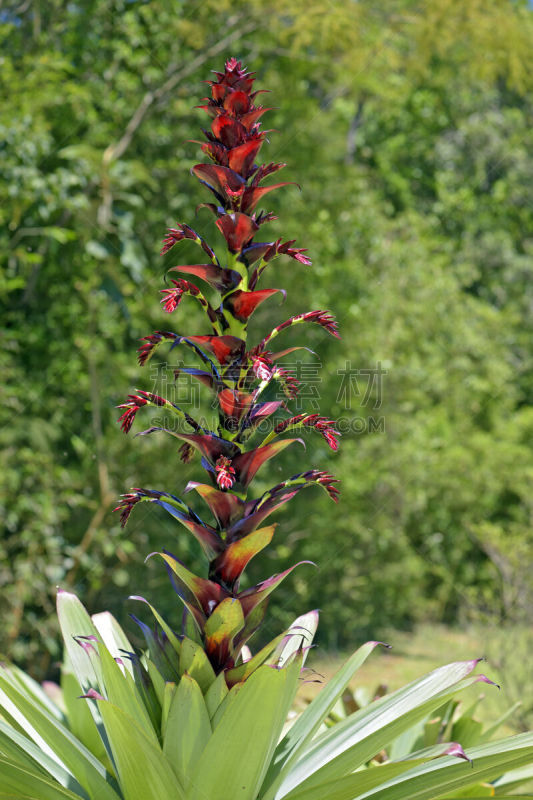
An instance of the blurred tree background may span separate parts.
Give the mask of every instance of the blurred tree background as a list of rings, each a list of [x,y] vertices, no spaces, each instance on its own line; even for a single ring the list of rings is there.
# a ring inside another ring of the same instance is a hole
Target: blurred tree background
[[[150,390],[166,378],[166,370],[136,366],[137,339],[160,327],[202,334],[193,304],[184,303],[170,319],[157,304],[165,268],[197,257],[186,246],[163,259],[157,256],[165,227],[183,220],[217,244],[218,233],[208,212],[193,209],[207,197],[188,171],[201,155],[192,142],[203,124],[202,81],[230,55],[237,55],[271,91],[267,160],[287,161],[286,178],[302,184],[276,194],[270,206],[281,218],[270,226],[272,239],[283,233],[309,249],[312,268],[278,259],[263,285],[288,288],[284,309],[271,304],[254,317],[254,331],[308,308],[328,308],[338,316],[343,342],[326,338],[320,328],[299,335],[320,356],[299,364],[309,403],[340,419],[344,436],[338,457],[312,439],[304,462],[336,473],[343,481],[342,502],[336,508],[318,491],[282,509],[270,564],[251,567],[251,579],[282,570],[297,557],[312,558],[319,568],[303,567],[280,589],[270,614],[271,630],[312,606],[322,608],[321,642],[330,648],[352,645],[362,636],[427,621],[459,624],[483,614],[493,623],[524,625],[533,608],[533,312],[533,12],[527,3],[508,0],[358,0],[184,0],[18,0],[1,4],[0,226],[2,330],[1,476],[4,531],[0,544],[1,650],[40,678],[50,673],[59,654],[54,608],[55,585],[76,590],[91,610],[111,609],[124,623],[133,607],[126,596],[141,592],[177,621],[178,603],[159,564],[142,562],[147,553],[167,547],[186,559],[199,557],[183,530],[151,506],[140,506],[124,532],[111,512],[118,494],[136,485],[180,493],[199,465],[181,465],[173,440],[127,438],[118,430],[116,407],[134,387]],[[279,458],[261,474],[258,492],[302,468],[302,453]]]

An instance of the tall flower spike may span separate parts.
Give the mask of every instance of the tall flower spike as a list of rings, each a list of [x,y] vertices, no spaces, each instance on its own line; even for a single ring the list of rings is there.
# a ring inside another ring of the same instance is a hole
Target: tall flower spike
[[[138,352],[140,365],[145,364],[164,346],[185,346],[201,363],[176,370],[175,380],[194,377],[211,395],[217,413],[210,430],[202,427],[173,403],[149,392],[139,390],[121,405],[120,427],[128,433],[140,408],[156,405],[172,415],[173,425],[154,425],[141,433],[145,435],[162,432],[179,440],[177,458],[186,463],[197,452],[208,482],[188,484],[186,491],[194,490],[207,507],[211,518],[206,522],[177,496],[154,490],[137,488],[124,495],[118,507],[123,525],[139,502],[151,502],[166,511],[197,539],[207,557],[206,577],[195,576],[177,557],[164,550],[161,554],[175,590],[186,607],[189,634],[199,641],[215,673],[224,673],[228,687],[247,676],[262,662],[257,658],[237,667],[247,642],[263,620],[272,591],[291,573],[294,566],[244,591],[239,591],[239,579],[248,562],[272,542],[275,526],[259,527],[266,518],[308,486],[321,485],[334,502],[338,501],[337,480],[326,471],[310,470],[288,478],[255,499],[248,494],[258,469],[268,470],[268,462],[297,440],[283,436],[291,431],[310,427],[320,433],[333,451],[337,449],[339,434],[332,419],[312,412],[287,416],[288,405],[298,392],[299,382],[279,361],[299,346],[272,353],[266,346],[280,333],[302,322],[313,322],[338,337],[336,321],[329,312],[319,310],[299,314],[274,327],[257,345],[248,343],[248,323],[258,306],[284,290],[256,287],[268,264],[276,257],[289,257],[305,267],[312,265],[304,249],[291,240],[255,241],[263,227],[276,219],[272,211],[256,208],[271,198],[273,191],[289,183],[262,184],[286,164],[256,162],[267,140],[260,124],[268,109],[258,104],[253,77],[237,59],[231,57],[209,82],[210,95],[201,106],[210,118],[201,150],[208,161],[194,165],[192,172],[212,195],[215,201],[203,204],[215,215],[216,227],[225,245],[225,254],[218,253],[185,222],[167,230],[161,252],[163,256],[185,239],[201,247],[203,263],[174,266],[170,271],[183,275],[161,290],[163,310],[171,315],[187,294],[196,300],[205,313],[208,331],[192,332],[182,327],[179,332],[158,330],[144,338]],[[192,276],[219,296],[212,308],[199,287],[186,279]],[[168,642],[168,629],[155,636],[140,622],[150,644]],[[271,422],[270,434],[261,436],[260,427]],[[281,394],[273,400],[272,391]]]

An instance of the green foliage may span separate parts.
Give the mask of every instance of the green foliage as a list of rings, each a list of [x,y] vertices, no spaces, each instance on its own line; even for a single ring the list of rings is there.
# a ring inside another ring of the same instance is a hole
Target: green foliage
[[[196,148],[186,141],[200,118],[189,110],[199,82],[229,48],[250,61],[275,95],[271,157],[290,163],[291,178],[302,179],[304,191],[279,200],[285,231],[305,242],[314,261],[313,280],[303,287],[286,267],[275,267],[288,291],[287,316],[309,307],[330,307],[339,317],[345,350],[319,350],[333,367],[319,372],[320,405],[346,419],[346,432],[335,470],[344,482],[343,504],[336,513],[319,497],[311,513],[304,498],[283,522],[285,532],[272,557],[291,563],[305,534],[305,555],[320,565],[316,577],[281,586],[272,630],[287,626],[289,607],[322,607],[323,640],[337,646],[365,632],[427,618],[452,621],[481,600],[484,610],[507,611],[500,554],[521,553],[531,537],[531,410],[533,387],[531,344],[531,137],[532,13],[525,2],[441,0],[422,7],[411,0],[328,4],[276,0],[265,8],[262,2],[136,2],[97,0],[72,4],[33,1],[2,6],[0,225],[3,395],[1,427],[4,535],[0,542],[1,650],[43,677],[60,655],[52,596],[56,584],[82,592],[89,608],[108,607],[123,621],[125,587],[148,583],[146,594],[162,596],[162,615],[175,620],[174,599],[160,590],[166,582],[155,564],[141,565],[146,552],[167,547],[171,528],[164,516],[140,515],[123,534],[109,512],[124,485],[158,484],[175,458],[174,444],[142,440],[142,462],[116,427],[114,407],[139,377],[131,356],[140,335],[163,325],[163,315],[144,302],[172,261],[156,257],[161,224],[179,222],[203,196],[184,175]],[[365,379],[346,410],[338,388],[346,360],[357,369],[384,368],[382,407],[374,395],[364,404]],[[190,563],[199,553],[183,536],[173,549]],[[299,455],[281,455],[282,475],[298,471]],[[198,232],[217,233],[200,211]],[[140,389],[158,391],[156,377],[149,375]],[[384,432],[371,431],[371,418],[384,420]],[[523,557],[508,566],[514,582]],[[256,329],[264,331],[266,317],[258,310]],[[308,345],[314,350],[320,336],[310,331]],[[316,458],[328,468],[326,448]]]
[[[515,703],[495,720],[485,724],[477,718],[476,713],[485,696],[481,694],[472,702],[465,707],[464,701],[454,698],[435,710],[392,743],[390,747],[382,752],[379,757],[380,762],[384,763],[394,758],[405,757],[418,750],[447,741],[460,741],[463,746],[472,746],[484,743],[494,738],[504,724],[509,720],[515,720],[521,702]],[[387,690],[383,683],[371,690],[365,686],[360,686],[353,690],[346,688],[331,710],[324,723],[330,728],[386,694]]]
[[[325,723],[353,675],[378,644],[371,641],[358,650],[291,725],[285,723],[300,682],[306,652],[288,639],[276,656],[257,668],[247,680],[220,694],[214,672],[204,688],[193,670],[178,668],[172,681],[166,681],[147,652],[137,657],[121,628],[110,614],[96,614],[91,619],[75,595],[62,592],[58,594],[58,608],[67,656],[62,697],[56,686],[56,701],[22,671],[5,665],[0,670],[0,794],[13,800],[77,800],[212,800],[220,796],[246,800],[312,800],[325,797],[343,800],[371,797],[387,799],[483,796],[496,790],[502,798],[509,787],[518,788],[532,776],[533,736],[528,733],[489,743],[490,732],[480,733],[468,715],[452,721],[453,695],[487,678],[473,673],[478,661],[452,663],[440,668],[388,696],[377,699],[328,729]],[[460,734],[468,744],[466,755],[461,745],[443,739],[445,733]],[[180,664],[184,640],[168,642]],[[441,739],[428,720],[443,719]],[[293,628],[300,629],[303,619],[297,619]],[[383,762],[384,747],[391,757]]]

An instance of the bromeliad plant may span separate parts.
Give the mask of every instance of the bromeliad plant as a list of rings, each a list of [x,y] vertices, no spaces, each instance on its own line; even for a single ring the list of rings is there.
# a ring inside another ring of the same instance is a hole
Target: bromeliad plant
[[[181,458],[188,462],[198,452],[209,483],[190,482],[184,492],[196,492],[206,504],[213,518],[205,522],[179,496],[150,489],[134,489],[124,496],[120,507],[123,526],[136,505],[143,501],[158,504],[185,526],[200,544],[209,563],[207,579],[193,574],[171,552],[161,552],[177,591],[194,623],[195,631],[216,674],[223,670],[229,687],[250,673],[261,660],[236,665],[245,645],[264,619],[270,594],[295,567],[241,591],[240,578],[248,562],[272,541],[276,525],[261,526],[268,516],[306,487],[320,484],[336,502],[338,495],[335,478],[327,472],[311,469],[288,478],[257,498],[249,499],[250,484],[261,467],[292,444],[304,443],[285,434],[310,428],[320,433],[334,451],[339,447],[333,421],[318,414],[290,414],[289,407],[298,390],[298,380],[282,364],[283,357],[301,348],[294,346],[273,353],[272,342],[283,330],[301,323],[316,323],[334,336],[338,336],[336,323],[330,312],[316,310],[294,316],[276,326],[259,343],[251,346],[247,339],[249,321],[258,306],[284,290],[257,287],[267,267],[279,255],[289,256],[307,268],[311,263],[303,248],[294,247],[294,240],[256,241],[264,226],[276,217],[256,208],[268,193],[288,183],[263,186],[264,179],[284,167],[283,163],[256,164],[256,160],[265,138],[260,119],[267,110],[256,103],[259,92],[253,91],[254,78],[233,58],[210,83],[211,96],[202,107],[211,118],[202,149],[212,163],[197,164],[191,171],[211,192],[216,202],[204,204],[213,214],[227,251],[220,259],[210,245],[185,223],[168,230],[161,253],[165,254],[181,241],[190,240],[200,247],[204,263],[173,266],[169,273],[196,277],[211,287],[217,299],[212,306],[197,285],[183,278],[171,279],[172,288],[163,288],[161,302],[166,312],[172,314],[187,295],[198,302],[206,316],[209,334],[192,335],[159,330],[143,339],[138,362],[144,366],[162,344],[189,347],[202,365],[177,371],[176,378],[196,379],[211,392],[218,417],[210,430],[171,401],[145,390],[129,396],[120,419],[124,432],[129,432],[140,409],[155,406],[179,426],[154,426],[140,432],[142,436],[162,431],[181,440]],[[268,435],[259,434],[272,419]]]
[[[140,408],[152,406],[175,418],[179,426],[158,425],[141,432],[146,435],[160,430],[178,438],[183,461],[198,453],[209,482],[188,485],[206,504],[213,517],[207,523],[178,496],[150,489],[132,489],[119,504],[124,524],[138,502],[151,502],[164,508],[198,540],[209,562],[205,576],[196,576],[170,551],[160,553],[186,612],[181,630],[169,624],[145,598],[155,620],[152,626],[138,620],[146,639],[146,650],[138,654],[117,622],[107,612],[90,617],[75,595],[60,590],[57,603],[66,656],[61,689],[47,692],[14,666],[0,669],[0,800],[219,800],[423,800],[499,795],[501,799],[533,775],[533,734],[525,734],[493,743],[481,738],[466,754],[459,743],[420,735],[420,730],[457,692],[487,678],[473,673],[478,660],[449,664],[327,726],[354,673],[379,643],[372,641],[360,647],[306,709],[290,724],[286,721],[300,683],[308,674],[303,665],[318,622],[316,611],[297,618],[293,625],[252,657],[247,643],[263,620],[271,593],[292,569],[242,590],[240,578],[248,562],[272,541],[274,526],[259,527],[270,514],[308,486],[320,485],[337,501],[336,480],[327,472],[309,470],[289,478],[255,499],[248,497],[249,486],[260,467],[296,440],[279,437],[295,430],[315,429],[335,451],[338,435],[331,420],[315,414],[290,415],[289,404],[299,385],[281,360],[296,347],[274,352],[270,343],[284,328],[311,321],[338,335],[333,317],[323,310],[304,313],[277,326],[254,347],[247,343],[247,324],[256,307],[280,290],[258,288],[259,279],[274,257],[284,254],[308,266],[310,261],[293,241],[255,242],[262,225],[273,220],[272,214],[255,210],[262,197],[282,184],[262,186],[262,180],[285,165],[254,163],[265,138],[258,122],[267,109],[257,105],[252,76],[233,58],[210,84],[211,96],[203,107],[212,118],[202,149],[213,163],[196,165],[192,171],[211,191],[216,202],[207,204],[228,249],[222,260],[186,223],[169,230],[162,252],[187,238],[201,247],[205,263],[173,267],[174,272],[199,278],[219,295],[214,306],[191,281],[179,278],[162,291],[164,309],[171,314],[186,294],[196,299],[206,313],[211,333],[190,336],[159,330],[144,339],[138,355],[144,365],[162,343],[189,347],[201,361],[201,367],[183,370],[212,392],[219,413],[216,430],[209,429],[169,400],[142,390],[122,405],[121,427],[128,433]],[[270,419],[270,431],[261,441],[259,425]]]

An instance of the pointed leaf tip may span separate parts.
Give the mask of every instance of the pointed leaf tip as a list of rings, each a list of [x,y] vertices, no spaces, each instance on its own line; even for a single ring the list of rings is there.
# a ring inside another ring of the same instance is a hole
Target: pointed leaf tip
[[[99,692],[92,688],[90,688],[86,693],[86,694],[78,696],[78,699],[86,699],[105,700],[105,699]]]
[[[467,669],[468,669],[468,673],[469,673],[475,669],[479,663],[485,660],[487,660],[483,657],[479,657],[478,658],[470,659],[460,663],[464,664]]]
[[[480,682],[496,686],[500,691],[501,687],[501,686],[490,679],[485,675],[484,674],[480,674],[480,675],[476,677],[476,682]]]
[[[471,764],[473,760],[468,757],[463,748],[459,743],[451,743],[449,747],[444,751],[443,755],[447,755],[459,758],[465,760]]]

